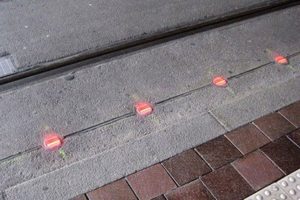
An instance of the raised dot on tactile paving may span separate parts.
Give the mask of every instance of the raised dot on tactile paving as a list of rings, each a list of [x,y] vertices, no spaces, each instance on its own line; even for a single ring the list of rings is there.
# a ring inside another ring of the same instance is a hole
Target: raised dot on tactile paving
[[[296,191],[292,189],[293,190],[291,190],[288,192],[292,195],[296,195]]]
[[[270,196],[271,194],[271,192],[267,190],[263,193],[267,196]]]
[[[287,187],[288,185],[286,181],[284,181],[280,184],[284,187]]]
[[[257,195],[256,198],[258,200],[263,200],[263,197],[261,195]]]
[[[275,191],[278,191],[280,189],[276,186],[274,186],[271,188]]]
[[[283,194],[281,194],[280,197],[282,199],[287,199],[287,196]]]
[[[299,191],[300,189],[300,185],[297,185],[296,187]]]
[[[300,173],[297,173],[296,175],[299,179],[300,177]]]
[[[291,182],[295,182],[295,178],[291,177],[290,176],[288,180]]]

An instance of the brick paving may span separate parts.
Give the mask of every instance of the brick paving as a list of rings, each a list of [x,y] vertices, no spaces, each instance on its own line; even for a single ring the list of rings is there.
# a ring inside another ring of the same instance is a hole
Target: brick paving
[[[247,125],[240,127],[242,128],[237,128],[237,129],[226,134],[225,135],[232,143],[232,144],[236,146],[240,152],[244,155],[259,148],[260,147],[270,142],[270,140],[258,129],[252,124],[247,124]]]
[[[254,192],[254,191],[251,187],[246,181],[232,166],[233,165],[226,165],[217,170],[201,178],[201,179],[207,187],[216,198],[217,199],[221,200],[236,199],[241,199],[248,196]]]
[[[242,154],[234,146],[228,139],[223,136],[219,137],[200,145],[201,146],[196,147],[196,150],[203,159],[214,169],[224,166],[224,165],[229,163],[242,156]]]
[[[176,184],[174,182],[164,169],[161,164],[157,164],[155,165],[150,167],[131,175],[127,178],[130,185],[140,200],[145,200],[154,198],[171,190],[172,189],[176,188]]]
[[[274,162],[287,174],[291,173],[296,170],[300,167],[300,149],[292,142],[287,138],[283,137],[271,143],[270,143],[262,148],[262,151]]]
[[[203,175],[211,171],[210,167],[200,158],[194,150],[189,150],[180,154],[169,159],[162,163],[166,169],[176,182],[179,185],[183,185],[194,180]]]
[[[232,163],[235,168],[245,179],[252,187],[253,189],[258,190],[275,181],[285,175],[260,151],[256,151],[249,154],[243,158]]]
[[[269,114],[241,127],[236,129],[205,143],[183,152],[164,161],[130,175],[124,178],[77,197],[71,200],[108,200],[112,199],[117,200],[129,199],[148,200],[182,200],[215,199],[220,200],[225,199],[243,199],[253,194],[257,191],[277,181],[286,175],[292,173],[300,168],[300,101],[281,109],[277,112]]]
[[[296,129],[296,127],[294,126],[281,115],[278,113],[273,113],[258,119],[254,121],[254,124],[268,137],[273,141],[274,140],[278,139],[278,138],[287,134]]]
[[[300,146],[300,128],[299,130],[292,132],[288,137],[294,142],[298,145]]]
[[[125,200],[138,200],[129,186],[125,179],[121,179],[98,189],[92,192],[87,193],[87,197],[91,200],[112,200],[116,199]]]

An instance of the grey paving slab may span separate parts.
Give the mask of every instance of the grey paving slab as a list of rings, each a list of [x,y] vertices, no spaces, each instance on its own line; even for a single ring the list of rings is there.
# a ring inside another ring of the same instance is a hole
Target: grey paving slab
[[[171,126],[163,130],[159,130],[145,137],[136,140],[132,140],[125,144],[111,150],[82,161],[66,166],[61,169],[12,187],[5,190],[8,199],[50,199],[67,199],[100,186],[153,164],[163,160],[182,151],[192,147],[199,143],[206,141],[224,133],[225,131],[208,113],[188,120],[182,126],[182,123]]]
[[[5,162],[0,162],[0,191],[6,188],[29,180],[71,164],[80,160],[83,160],[114,148],[134,140],[168,128],[181,123],[183,127],[186,120],[200,116],[209,109],[217,105],[221,105],[233,99],[232,94],[226,90],[210,86],[202,89],[189,95],[155,106],[155,110],[153,114],[144,119],[133,117],[128,118],[100,128],[83,133],[75,135],[66,139],[65,144],[63,148],[66,153],[66,159],[64,160],[55,152],[48,152],[41,149],[36,151],[31,152]],[[189,145],[191,141],[182,140],[182,143],[179,143],[172,148]],[[165,142],[169,141],[162,138],[161,141]],[[168,152],[157,152],[167,154],[173,151]],[[170,140],[172,134],[167,136]],[[209,133],[206,137],[210,137]]]
[[[293,69],[296,74],[299,74],[300,72],[300,55],[296,55],[298,56],[295,56],[289,59],[289,65],[291,68],[292,69]]]
[[[224,105],[211,111],[214,116],[228,129],[226,130],[231,130],[252,121],[257,118],[274,111],[284,106],[300,100],[300,81],[298,76],[284,83],[272,86],[268,89],[254,93],[250,95],[242,97],[226,105]]]
[[[243,11],[253,7],[259,7],[282,2],[287,2],[289,0],[229,0],[225,2],[221,0],[189,0],[185,1],[177,0],[164,0],[166,1],[154,0],[147,1],[139,0],[126,0],[96,1],[92,0],[86,1],[74,0],[70,1],[66,0],[54,0],[52,1],[40,0],[31,1],[29,0],[0,1],[0,37],[1,49],[13,55],[19,63],[19,68],[26,68],[30,66],[83,52],[91,49],[98,48],[103,49],[130,41],[147,37],[154,34],[166,32],[181,27],[187,26],[219,17]]]
[[[1,146],[0,159],[40,144],[42,128],[47,125],[63,135],[81,130],[132,111],[132,105],[136,99],[143,99],[155,102],[174,96],[210,83],[212,75],[221,74],[225,76],[235,75],[257,67],[270,61],[264,53],[265,48],[280,49],[283,54],[292,54],[299,51],[299,44],[298,35],[300,31],[299,20],[293,20],[300,17],[299,6],[298,6],[218,29],[205,32],[170,42],[104,63],[98,65],[94,67],[76,72],[73,81],[64,77],[59,77],[5,93],[0,95],[0,122],[1,126],[0,141]]]

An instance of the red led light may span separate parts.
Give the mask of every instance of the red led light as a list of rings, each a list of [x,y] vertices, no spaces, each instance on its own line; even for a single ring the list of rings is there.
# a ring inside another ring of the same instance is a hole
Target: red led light
[[[135,109],[137,114],[140,116],[144,117],[151,114],[153,112],[153,108],[152,104],[151,104],[147,102],[139,102],[135,104]]]
[[[284,65],[289,63],[288,62],[287,58],[283,57],[285,56],[279,55],[274,58],[274,59],[276,63]]]
[[[44,136],[43,145],[44,149],[49,150],[56,150],[60,148],[63,144],[63,137],[57,134],[57,133],[51,132],[53,133],[49,133]]]
[[[282,55],[274,51],[268,49],[266,50],[268,55],[270,58],[271,59],[272,59],[278,64],[284,65],[288,64],[288,59]]]
[[[228,83],[228,81],[225,77],[221,76],[217,76],[213,78],[213,81],[212,81],[215,86],[222,87],[226,87]]]

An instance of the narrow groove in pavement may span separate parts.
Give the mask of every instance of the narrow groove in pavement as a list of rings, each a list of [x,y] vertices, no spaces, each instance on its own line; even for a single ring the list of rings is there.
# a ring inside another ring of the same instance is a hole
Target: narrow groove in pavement
[[[114,118],[108,120],[100,123],[78,131],[65,135],[64,138],[67,138],[77,134],[80,134],[88,132],[92,130],[94,130],[101,127],[109,125],[116,122],[120,121],[124,119],[128,119],[127,118],[135,116],[135,113],[134,112],[130,112]]]
[[[91,126],[81,130],[73,132],[64,136],[64,138],[68,138],[79,134],[83,134],[95,129],[106,126],[125,119],[135,116],[135,112],[129,112],[117,117],[108,120]],[[208,83],[197,88],[168,98],[154,103],[154,105],[161,105],[165,103],[167,103],[174,100],[188,96],[212,85],[210,84],[212,83]],[[23,155],[24,154],[30,153],[34,151],[38,150],[42,148],[42,146],[37,146],[28,149],[22,152],[18,152],[18,153],[7,157],[2,159],[0,159],[0,164],[4,162],[6,162],[15,158]],[[246,74],[251,73],[251,72],[274,63],[275,62],[269,62],[258,66],[246,71],[239,74],[233,75],[227,78],[229,80],[233,78],[239,77]],[[298,55],[300,55],[300,51],[287,56],[285,57],[289,58],[292,58]]]

